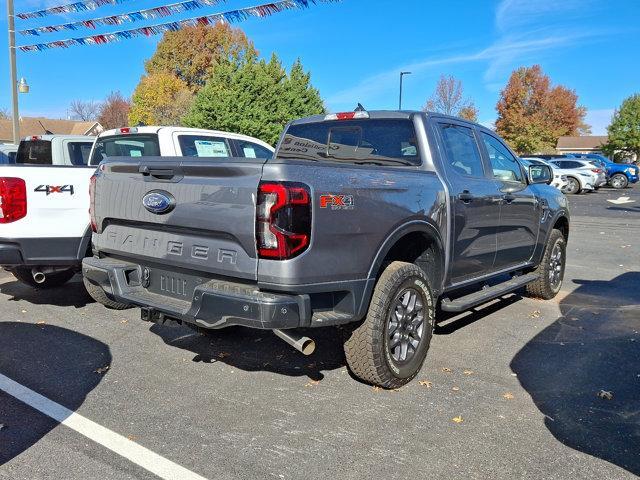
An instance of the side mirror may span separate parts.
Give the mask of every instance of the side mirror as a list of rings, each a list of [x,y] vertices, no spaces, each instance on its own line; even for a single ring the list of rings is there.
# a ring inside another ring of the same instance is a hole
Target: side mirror
[[[550,184],[553,179],[553,173],[550,166],[545,165],[530,165],[528,169],[528,184]]]

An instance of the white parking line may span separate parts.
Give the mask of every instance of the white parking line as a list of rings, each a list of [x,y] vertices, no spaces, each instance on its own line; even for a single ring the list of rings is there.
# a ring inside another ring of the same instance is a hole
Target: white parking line
[[[24,403],[112,451],[163,479],[170,480],[206,480],[205,478],[186,469],[172,462],[144,447],[78,414],[24,386],[1,374],[0,375],[0,389]]]

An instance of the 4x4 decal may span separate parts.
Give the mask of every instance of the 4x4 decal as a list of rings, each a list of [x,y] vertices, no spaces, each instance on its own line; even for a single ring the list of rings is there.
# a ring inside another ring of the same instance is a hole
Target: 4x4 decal
[[[34,192],[41,192],[46,194],[47,196],[54,193],[69,193],[70,195],[74,195],[74,185],[62,185],[58,186],[52,185],[40,185],[34,189]]]

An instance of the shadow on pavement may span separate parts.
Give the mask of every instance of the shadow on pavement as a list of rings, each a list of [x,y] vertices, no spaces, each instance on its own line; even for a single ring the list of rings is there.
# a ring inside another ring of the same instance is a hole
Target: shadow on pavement
[[[580,287],[560,301],[562,316],[530,341],[512,360],[511,367],[540,410],[545,416],[545,425],[556,438],[567,446],[610,462],[638,475],[640,468],[640,272],[628,272],[610,281],[598,281],[574,280]],[[612,393],[613,398],[609,400],[597,396],[601,390]]]
[[[342,344],[341,333],[338,328],[324,327],[300,332],[314,339],[316,343],[316,350],[311,356],[305,356],[278,338],[270,331],[236,327],[230,327],[218,330],[196,332],[186,327],[173,327],[155,324],[150,327],[150,331],[158,336],[168,345],[195,353],[192,361],[197,362],[212,363],[221,362],[244,371],[265,371],[288,376],[307,376],[314,381],[324,379],[323,371],[341,368],[346,364]]]
[[[111,354],[108,346],[92,338],[73,331],[55,326],[16,322],[0,322],[0,340],[2,346],[0,352],[0,373],[73,411],[77,410],[91,391],[100,383],[103,375],[95,371],[111,364]],[[0,390],[0,423],[3,427],[0,431],[0,466],[23,452],[36,443],[59,424],[55,421]]]
[[[45,304],[65,307],[70,306],[77,308],[81,308],[90,303],[95,303],[86,291],[81,280],[77,276],[70,281],[60,287],[40,290],[33,288],[18,281],[12,281],[4,283],[0,285],[0,293],[6,295],[10,296],[9,301],[14,301],[23,300],[36,305],[41,305]]]

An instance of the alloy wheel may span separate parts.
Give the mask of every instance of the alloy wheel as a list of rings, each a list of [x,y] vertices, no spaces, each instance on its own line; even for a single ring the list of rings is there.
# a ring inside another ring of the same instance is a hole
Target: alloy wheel
[[[387,346],[389,353],[395,362],[401,363],[405,363],[411,360],[415,354],[422,339],[424,331],[425,315],[421,293],[414,288],[406,288],[399,293],[395,298],[389,316],[387,329],[388,339]]]
[[[563,252],[560,243],[556,243],[553,248],[550,258],[549,265],[549,281],[552,288],[554,290],[558,289],[562,281],[564,267]]]

